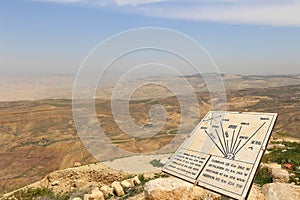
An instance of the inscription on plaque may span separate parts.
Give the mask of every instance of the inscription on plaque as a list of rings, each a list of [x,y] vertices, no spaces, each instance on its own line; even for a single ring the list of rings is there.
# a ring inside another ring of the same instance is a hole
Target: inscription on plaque
[[[223,112],[211,111],[206,115],[169,161],[164,167],[163,171],[170,174],[190,182],[232,198],[239,199],[245,199],[247,196],[260,161],[268,141],[277,116],[275,113],[251,113]]]

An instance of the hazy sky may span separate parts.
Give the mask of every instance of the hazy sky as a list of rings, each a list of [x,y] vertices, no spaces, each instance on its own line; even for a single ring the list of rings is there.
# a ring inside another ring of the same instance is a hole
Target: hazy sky
[[[2,0],[0,4],[0,73],[13,75],[32,74],[75,74],[80,64],[90,50],[100,42],[112,35],[128,29],[151,26],[169,28],[185,33],[204,46],[211,55],[223,73],[258,74],[277,74],[300,73],[300,2],[296,0],[189,0],[182,1],[176,0],[66,0]]]

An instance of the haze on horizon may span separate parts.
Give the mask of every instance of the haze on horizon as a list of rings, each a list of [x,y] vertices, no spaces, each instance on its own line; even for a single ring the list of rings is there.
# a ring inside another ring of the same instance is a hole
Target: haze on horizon
[[[298,11],[300,7],[300,3],[294,0],[280,0],[274,1],[268,0],[264,2],[246,0],[242,1],[230,0],[197,1],[193,0],[183,3],[177,0],[149,0],[145,1],[137,0],[98,0],[94,1],[88,0],[13,0],[9,1],[1,1],[0,6],[0,69],[1,77],[44,76],[61,75],[61,74],[74,76],[83,60],[96,45],[114,34],[134,28],[147,27],[159,27],[176,30],[193,38],[207,50],[220,69],[220,73],[235,74],[252,74],[261,75],[284,74],[296,74],[300,72],[300,15]],[[115,69],[114,73],[121,73],[125,70],[120,67]],[[194,74],[194,72],[186,70],[185,74]],[[210,72],[209,68],[202,73]],[[184,69],[184,65],[179,67]]]

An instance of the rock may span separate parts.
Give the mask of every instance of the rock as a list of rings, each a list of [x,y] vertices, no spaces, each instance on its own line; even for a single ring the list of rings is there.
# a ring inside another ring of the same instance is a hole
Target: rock
[[[267,150],[265,151],[265,155],[270,154],[272,152]]]
[[[267,167],[269,172],[272,173],[272,170],[275,169],[281,169],[281,165],[276,163],[269,163],[271,164],[266,164]]]
[[[132,178],[132,179],[134,183],[134,184],[138,185],[142,183],[141,182],[138,177],[139,176],[136,176]]]
[[[71,200],[82,200],[80,197],[76,197]]]
[[[93,188],[91,192],[94,193],[100,192],[99,188],[98,187],[94,187],[96,188]]]
[[[133,188],[135,185],[135,180],[134,182],[133,178],[129,178],[131,179],[126,179],[132,186]]]
[[[104,194],[100,191],[98,187],[96,187],[91,191],[93,192],[89,195],[88,199],[91,200],[104,200]]]
[[[274,149],[272,148],[279,149],[284,149],[285,147],[285,145],[284,144],[280,144],[279,142],[279,144],[273,143],[274,144],[270,144],[266,147],[269,149]]]
[[[271,174],[273,178],[273,182],[278,182],[287,183],[289,180],[289,174],[287,170],[281,168],[281,165],[274,163],[270,163],[272,164],[268,164],[264,165],[267,166],[268,170]]]
[[[263,185],[262,190],[262,192],[265,196],[265,200],[299,200],[300,198],[300,186],[290,185],[292,184],[280,183],[271,183]]]
[[[124,195],[125,194],[122,185],[121,187],[121,183],[117,181],[114,181],[111,185],[111,186],[116,194],[118,197],[119,195],[119,197]]]
[[[138,194],[137,194],[133,196],[127,198],[127,200],[145,200],[145,197],[143,192]]]
[[[284,144],[274,144],[274,148],[277,148],[282,149],[286,148]]]
[[[148,200],[159,200],[163,199],[174,200],[190,200],[197,199],[201,200],[203,199],[210,200],[214,200],[221,199],[220,195],[218,195],[212,192],[203,189],[197,186],[195,186],[182,180],[170,177],[171,178],[160,178],[147,182],[145,186],[145,199]]]
[[[274,182],[288,183],[289,179],[289,174],[287,170],[283,169],[273,169],[271,173],[272,173],[273,181]]]
[[[104,194],[100,191],[96,192],[94,192],[89,196],[89,200],[104,200],[105,198],[104,199]]]
[[[221,196],[217,194],[204,189],[198,186],[195,186],[193,185],[191,193],[186,197],[184,197],[184,199],[191,200],[199,199],[200,200],[220,200],[221,198]]]
[[[100,191],[105,195],[103,196],[107,197],[111,195],[113,196],[114,194],[113,193],[114,189],[108,186],[102,186],[100,189]]]
[[[100,188],[95,188],[93,189],[91,194],[85,194],[84,196],[84,200],[104,200],[105,198],[104,199],[104,194],[98,189]]]
[[[59,185],[59,181],[57,179],[55,182],[54,180],[51,184],[51,186],[58,186]]]
[[[262,195],[261,189],[260,187],[256,185],[252,185],[252,188],[251,189],[247,200],[263,200],[265,199],[263,193]]]
[[[76,167],[80,167],[82,165],[81,162],[77,161],[76,163],[75,161],[73,166]]]
[[[76,188],[77,186],[76,182],[72,182],[71,184],[70,182],[71,187]]]
[[[132,180],[128,179],[129,180],[124,180],[121,182],[121,186],[124,188],[130,188],[134,187],[134,182]]]
[[[84,200],[89,200],[89,198],[91,194],[85,194],[84,196]]]

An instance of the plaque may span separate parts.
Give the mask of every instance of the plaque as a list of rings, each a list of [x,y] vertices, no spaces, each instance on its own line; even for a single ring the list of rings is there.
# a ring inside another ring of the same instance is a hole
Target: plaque
[[[222,195],[236,199],[246,199],[252,184],[255,175],[271,134],[277,115],[274,113],[257,113],[249,112],[245,113],[235,112],[230,112],[210,111],[201,121],[175,153],[164,167],[162,171],[202,187],[218,193]]]

